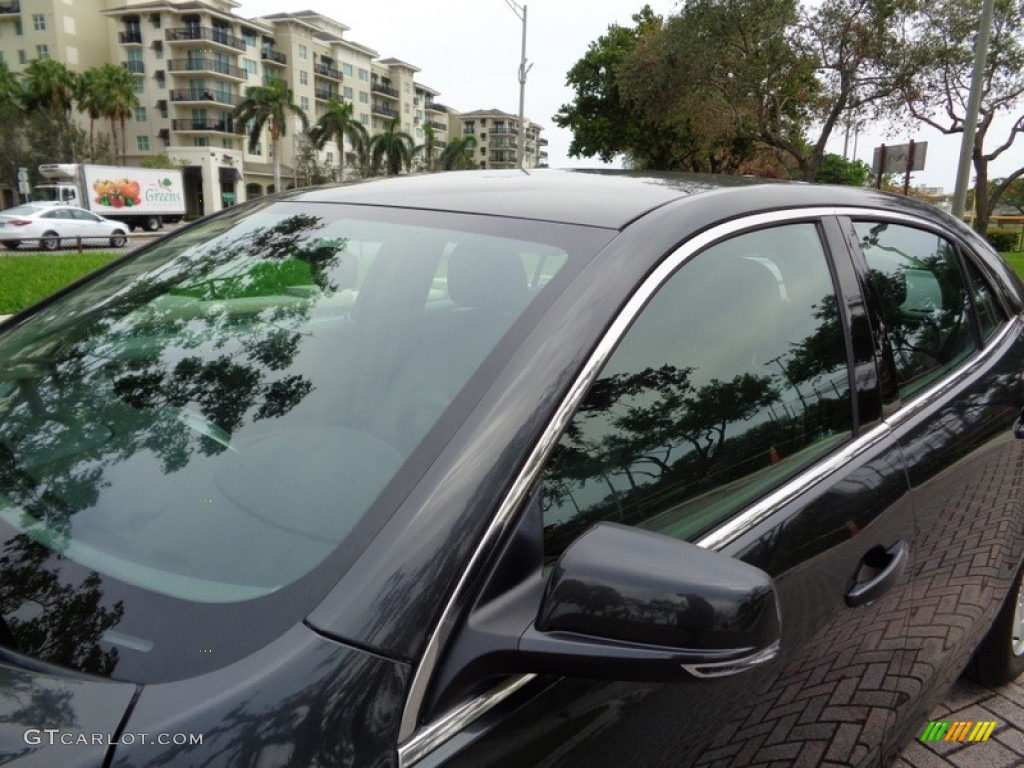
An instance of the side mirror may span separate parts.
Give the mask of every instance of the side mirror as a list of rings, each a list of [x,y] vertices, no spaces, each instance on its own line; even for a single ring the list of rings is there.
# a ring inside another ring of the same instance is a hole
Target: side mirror
[[[540,524],[523,528],[506,549],[487,586],[469,612],[433,682],[432,709],[443,711],[473,692],[486,689],[494,679],[512,674],[537,673],[620,680],[668,682],[732,675],[772,660],[778,653],[781,629],[774,584],[765,572],[733,558],[645,530],[602,521],[578,538],[563,554],[545,583],[540,563],[541,539]]]
[[[774,658],[779,648],[780,622],[773,584],[765,572],[735,559],[669,537],[612,523],[599,523],[575,541],[561,557],[549,579],[536,622],[523,633],[518,648],[537,670],[569,675],[665,681],[733,674]]]

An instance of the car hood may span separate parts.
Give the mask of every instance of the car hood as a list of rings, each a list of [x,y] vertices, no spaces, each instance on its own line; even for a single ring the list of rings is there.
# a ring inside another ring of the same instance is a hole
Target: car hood
[[[77,677],[58,676],[21,668],[0,661],[0,765],[15,761],[18,766],[63,766],[67,768],[102,765],[115,739],[137,690],[134,684]]]

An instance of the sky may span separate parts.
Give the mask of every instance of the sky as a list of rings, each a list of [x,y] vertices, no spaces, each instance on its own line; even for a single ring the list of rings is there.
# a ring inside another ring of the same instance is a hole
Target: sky
[[[241,0],[235,14],[247,18],[292,10],[313,10],[350,27],[344,37],[377,50],[381,57],[396,57],[419,68],[417,81],[440,92],[436,100],[458,111],[495,108],[517,115],[519,100],[518,70],[521,54],[523,23],[505,0],[363,0],[344,4],[334,0]],[[572,132],[556,127],[552,120],[561,105],[571,102],[574,94],[566,84],[566,73],[586,52],[590,43],[606,32],[610,24],[632,25],[632,16],[645,4],[642,0],[527,0],[526,55],[529,66],[525,97],[525,116],[543,127],[542,137],[547,137],[550,167],[601,167],[599,158],[581,159],[567,156]],[[924,126],[910,134],[905,129],[894,132],[876,123],[867,131],[849,139],[847,151],[870,165],[874,146],[904,144],[910,139],[928,142],[926,168],[912,175],[912,183],[954,189],[960,137],[948,137]],[[1005,154],[1011,156],[993,168],[992,178],[1024,165],[1024,140],[1020,147]],[[656,14],[669,16],[677,9],[677,0],[648,0]],[[827,150],[842,155],[845,143],[842,132],[835,132]]]

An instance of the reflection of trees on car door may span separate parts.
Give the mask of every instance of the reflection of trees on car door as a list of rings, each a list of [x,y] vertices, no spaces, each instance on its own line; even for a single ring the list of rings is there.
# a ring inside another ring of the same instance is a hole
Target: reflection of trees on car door
[[[691,258],[650,298],[608,360],[557,446],[543,475],[545,557],[550,564],[582,532],[599,520],[613,520],[685,539],[709,543],[768,572],[778,589],[783,633],[779,658],[754,670],[714,680],[666,685],[565,679],[548,687],[530,707],[513,717],[515,731],[527,732],[521,743],[535,745],[516,752],[500,727],[466,753],[466,765],[507,757],[509,765],[662,765],[669,754],[673,764],[757,765],[790,760],[856,765],[877,759],[901,698],[893,679],[902,674],[905,623],[892,613],[906,582],[891,552],[914,535],[901,460],[884,427],[878,426],[879,406],[855,419],[850,364],[873,370],[872,345],[847,341],[868,338],[861,304],[841,302],[817,224],[797,223],[734,236]],[[847,594],[859,579],[863,585],[878,577],[877,595],[871,606],[849,606]],[[844,290],[857,290],[849,264],[840,273]],[[824,462],[833,472],[824,483],[813,482]],[[716,539],[723,523],[732,531]]]

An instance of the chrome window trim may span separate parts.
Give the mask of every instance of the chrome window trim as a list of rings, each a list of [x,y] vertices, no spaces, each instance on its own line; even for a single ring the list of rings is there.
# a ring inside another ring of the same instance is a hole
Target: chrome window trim
[[[535,675],[529,674],[510,678],[495,688],[462,704],[420,730],[415,737],[398,748],[398,768],[408,768],[460,731],[480,716],[499,704],[534,679]]]
[[[533,675],[519,676],[447,713],[433,722],[417,728],[417,722],[434,669],[454,621],[456,610],[476,576],[481,564],[498,544],[535,483],[547,459],[597,375],[635,318],[657,290],[691,257],[720,240],[749,230],[803,221],[818,222],[827,217],[868,215],[913,223],[920,227],[928,222],[903,213],[889,213],[871,208],[824,206],[808,206],[799,208],[748,215],[715,226],[693,236],[662,260],[631,296],[593,351],[531,453],[488,527],[458,582],[429,638],[425,651],[415,671],[406,700],[398,736],[400,766],[407,768],[511,694],[499,695],[511,683],[517,690],[532,679]],[[769,515],[774,507],[798,496],[844,463],[866,451],[889,435],[889,426],[882,422],[834,454],[819,462],[740,515],[695,543],[705,548],[718,549]]]

